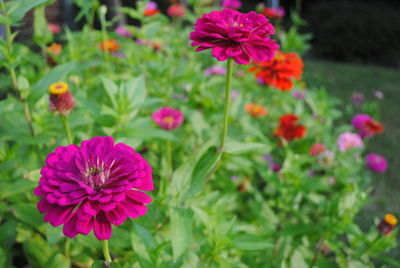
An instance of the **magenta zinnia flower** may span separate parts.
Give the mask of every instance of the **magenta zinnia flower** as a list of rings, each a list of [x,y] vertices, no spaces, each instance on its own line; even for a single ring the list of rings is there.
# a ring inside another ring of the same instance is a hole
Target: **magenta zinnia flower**
[[[152,117],[154,121],[157,125],[163,129],[168,130],[172,130],[178,127],[183,123],[184,117],[181,111],[174,109],[170,107],[163,107],[153,113]]]
[[[242,4],[240,0],[222,0],[221,6],[224,8],[239,9],[240,9]]]
[[[372,153],[368,155],[367,155],[366,159],[367,167],[371,170],[378,173],[384,173],[387,169],[388,163],[387,165],[387,160],[382,156],[378,154]]]
[[[141,191],[150,191],[154,189],[152,179],[152,169],[144,158],[132,148],[122,143],[115,144],[112,137],[95,137],[90,140],[83,141],[80,147],[73,145],[59,147],[46,157],[46,164],[41,170],[41,176],[38,187],[34,191],[35,195],[42,197],[37,206],[40,213],[45,213],[44,221],[56,226],[64,224],[63,231],[66,236],[71,238],[80,233],[86,235],[93,229],[98,240],[105,240],[110,238],[112,234],[112,224],[120,225],[128,218],[136,218],[144,215],[147,211],[145,204],[152,202],[151,198]]]
[[[274,27],[263,15],[252,12],[245,14],[230,9],[226,9],[222,11],[213,11],[205,15],[196,22],[194,30],[191,34],[192,46],[198,46],[195,51],[200,51],[208,49],[212,49],[212,54],[217,60],[222,61],[232,58],[239,64],[248,64],[252,59],[255,63],[269,60],[273,58],[274,52],[279,46],[268,36],[274,34]]]
[[[132,33],[131,32],[130,33],[128,29],[122,26],[120,26],[115,29],[115,33],[123,37],[132,37]]]
[[[353,126],[354,127],[359,130],[359,133],[362,138],[371,137],[375,135],[380,134],[384,129],[384,127],[378,122],[373,119],[373,118],[366,114],[358,114],[353,117],[351,122]]]
[[[346,133],[343,133],[338,137],[337,144],[341,152],[347,151],[348,149],[355,148],[359,148],[363,147],[363,142],[361,138],[358,134],[349,132],[344,132]]]

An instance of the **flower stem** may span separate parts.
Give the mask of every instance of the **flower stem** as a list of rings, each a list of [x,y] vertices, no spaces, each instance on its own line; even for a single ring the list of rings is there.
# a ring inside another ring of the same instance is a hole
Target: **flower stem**
[[[106,263],[108,264],[112,262],[111,256],[110,256],[108,244],[108,240],[103,240],[102,242],[103,248],[103,252],[105,260]]]
[[[226,83],[225,94],[224,115],[223,128],[221,137],[221,141],[219,149],[219,153],[222,154],[224,149],[225,141],[228,129],[229,114],[230,98],[231,83],[233,70],[233,62],[232,58],[229,58],[227,62],[227,68]]]
[[[169,139],[166,143],[166,150],[167,168],[167,178],[169,178],[170,177],[173,170],[172,157],[172,144],[170,140]]]
[[[73,144],[73,141],[71,131],[69,125],[68,117],[64,115],[61,115],[61,119],[63,123],[64,129],[66,134],[67,140],[69,144]]]

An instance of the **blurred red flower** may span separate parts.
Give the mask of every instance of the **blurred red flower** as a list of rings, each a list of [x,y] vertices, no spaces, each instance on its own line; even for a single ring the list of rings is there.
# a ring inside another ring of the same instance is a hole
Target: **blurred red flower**
[[[281,117],[280,120],[278,128],[274,130],[274,135],[278,137],[283,138],[288,141],[290,141],[296,138],[301,138],[305,136],[306,130],[305,126],[301,125],[296,125],[296,122],[299,120],[297,116],[293,114],[286,114]]]

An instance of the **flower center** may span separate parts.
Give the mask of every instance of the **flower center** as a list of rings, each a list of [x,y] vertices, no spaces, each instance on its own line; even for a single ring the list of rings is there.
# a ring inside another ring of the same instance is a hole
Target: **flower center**
[[[95,166],[91,166],[87,168],[83,175],[83,181],[86,185],[90,186],[95,189],[98,190],[105,187],[110,173],[110,168],[108,168],[104,167],[104,163],[99,164],[101,165]]]
[[[163,122],[167,124],[172,124],[174,122],[174,118],[171,116],[165,116],[167,117],[163,118]]]

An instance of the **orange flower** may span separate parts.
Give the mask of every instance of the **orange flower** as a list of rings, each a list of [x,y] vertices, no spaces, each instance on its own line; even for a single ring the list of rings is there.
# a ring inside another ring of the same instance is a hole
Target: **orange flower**
[[[300,80],[303,72],[303,63],[301,58],[297,54],[293,53],[284,53],[277,50],[273,59],[268,61],[260,62],[248,70],[255,73],[256,78],[261,79],[265,83],[271,86],[273,86],[283,91],[287,91],[293,89],[293,79]]]
[[[278,128],[273,132],[275,136],[284,138],[288,141],[290,141],[296,138],[301,138],[305,136],[306,130],[305,126],[301,125],[295,125],[295,124],[298,120],[297,116],[293,114],[286,114],[281,117],[280,120]]]
[[[59,55],[60,54],[62,49],[62,45],[58,43],[54,43],[47,48],[48,52],[49,52],[55,55]]]
[[[105,42],[100,43],[100,49],[103,51],[107,51],[111,53],[118,51],[120,49],[120,45],[118,44],[116,40],[112,39],[110,40],[108,40]]]
[[[260,105],[253,103],[249,103],[244,107],[246,112],[251,115],[251,116],[255,118],[258,117],[263,116],[267,114],[267,112],[266,108],[261,105]]]
[[[368,131],[374,134],[379,134],[383,132],[384,128],[380,123],[374,120],[367,120],[369,121],[365,122],[365,126]]]
[[[147,9],[149,8],[145,9],[144,14],[144,16],[151,16],[159,14],[161,12],[157,9]]]

